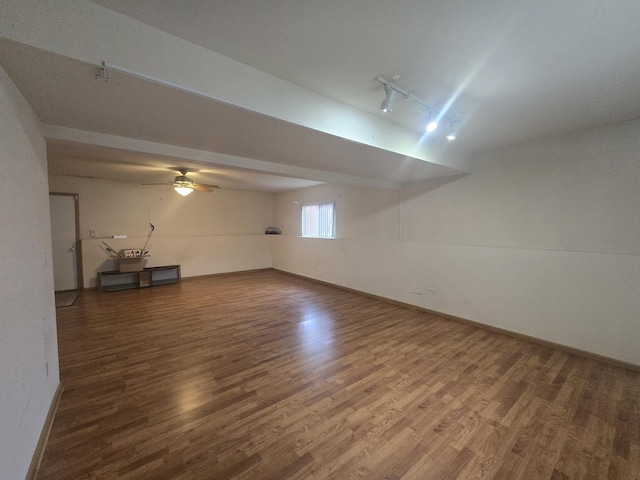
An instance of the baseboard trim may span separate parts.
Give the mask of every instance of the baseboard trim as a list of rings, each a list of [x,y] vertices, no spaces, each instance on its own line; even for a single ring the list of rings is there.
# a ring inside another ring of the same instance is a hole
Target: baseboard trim
[[[460,317],[384,297],[325,281],[275,268],[272,268],[272,270],[295,277],[301,278],[321,284],[330,286],[395,305],[410,309],[419,311],[494,332],[560,350],[569,353],[584,357],[636,372],[640,372],[640,365],[638,365],[576,348],[519,333]]]
[[[64,388],[63,383],[59,383],[50,405],[49,410],[38,441],[29,469],[27,473],[26,480],[35,480],[37,476],[39,469],[54,420],[60,401]]]
[[[271,267],[267,267],[265,268],[253,269],[247,270],[243,270],[224,272],[208,274],[198,275],[185,277],[181,277],[181,282],[186,281],[199,279],[213,277],[217,277],[235,275],[239,274],[261,272],[275,270]]]

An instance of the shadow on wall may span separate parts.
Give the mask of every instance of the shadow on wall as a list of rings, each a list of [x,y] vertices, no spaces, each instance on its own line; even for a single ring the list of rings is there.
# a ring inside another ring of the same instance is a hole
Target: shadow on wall
[[[406,183],[402,185],[402,200],[409,200],[413,198],[424,194],[431,191],[435,190],[448,184],[466,177],[471,173],[464,173],[462,174],[436,178],[423,181],[412,182]]]
[[[101,272],[117,270],[118,268],[117,260],[105,259],[99,266],[97,270]]]

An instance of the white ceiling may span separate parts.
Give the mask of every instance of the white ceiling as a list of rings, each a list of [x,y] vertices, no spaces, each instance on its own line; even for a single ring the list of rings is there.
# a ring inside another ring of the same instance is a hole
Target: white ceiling
[[[463,122],[458,141],[471,151],[640,117],[640,2],[636,0],[396,0],[392,1],[362,0],[323,1],[313,0],[236,0],[222,1],[200,0],[94,0],[99,4],[286,80],[358,108],[381,115],[378,109],[383,97],[382,88],[371,81],[374,77],[400,75],[399,83],[439,109],[451,102],[450,113],[462,115]],[[416,130],[425,125],[413,105],[403,105],[388,116]]]
[[[217,185],[224,189],[257,191],[274,193],[317,185],[323,182],[260,173],[242,169],[227,168],[208,164],[200,164],[192,161],[160,155],[151,155],[144,153],[106,147],[65,142],[49,141],[47,145],[47,154],[49,161],[49,174],[57,176],[72,176],[84,178],[95,178],[140,184],[157,183],[171,183],[178,174],[177,168],[187,168],[189,172],[188,177],[201,184]]]
[[[396,0],[392,3],[367,0],[328,1],[306,0],[188,0],[94,0],[98,4],[294,84],[416,133],[424,127],[424,110],[415,103],[402,102],[386,116],[378,108],[383,98],[383,88],[372,81],[373,77],[400,75],[398,83],[434,106],[460,118],[458,139],[453,147],[443,143],[438,150],[475,151],[576,130],[640,118],[640,3],[636,0],[482,0]],[[70,174],[144,183],[172,180],[171,167],[184,166],[200,171],[193,179],[230,188],[277,192],[337,179],[372,186],[392,186],[412,181],[461,173],[456,169],[367,145],[112,70],[107,83],[95,78],[96,65],[0,38],[0,62],[45,125],[58,128],[47,143],[51,174]],[[127,142],[112,142],[110,136],[154,143],[151,148],[125,148]],[[76,129],[100,134],[93,143],[87,135],[76,135]]]
[[[275,192],[307,187],[334,180],[369,186],[393,187],[406,182],[461,173],[456,169],[404,156],[390,151],[372,147],[227,104],[110,69],[107,82],[97,77],[97,66],[7,40],[0,40],[0,62],[45,125],[105,134],[122,139],[139,139],[156,144],[163,153],[129,150],[119,146],[98,145],[48,135],[48,160],[50,175],[70,175],[142,183],[169,181],[176,175],[175,167],[185,167],[200,174],[189,176],[201,183],[217,184],[223,188]],[[169,146],[187,148],[196,155],[172,155]],[[254,159],[267,165],[254,167],[245,159]],[[289,168],[283,169],[273,168],[274,164]],[[288,176],[277,175],[278,170]]]

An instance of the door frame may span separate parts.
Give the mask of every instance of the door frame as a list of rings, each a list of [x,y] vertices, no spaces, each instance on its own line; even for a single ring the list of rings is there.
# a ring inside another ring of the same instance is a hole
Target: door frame
[[[75,193],[49,192],[49,195],[64,196],[70,196],[74,198],[75,224],[75,245],[76,267],[76,274],[77,290],[80,291],[84,289],[83,276],[82,253],[82,245],[80,237],[79,218],[79,194]]]

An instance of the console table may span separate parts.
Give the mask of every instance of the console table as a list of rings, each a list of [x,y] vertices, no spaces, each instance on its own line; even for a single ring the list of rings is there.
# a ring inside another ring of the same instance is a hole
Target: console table
[[[171,265],[169,266],[149,267],[139,271],[131,272],[121,272],[118,270],[112,271],[98,272],[97,281],[97,291],[114,291],[150,287],[160,285],[178,283],[180,280],[180,265]]]

